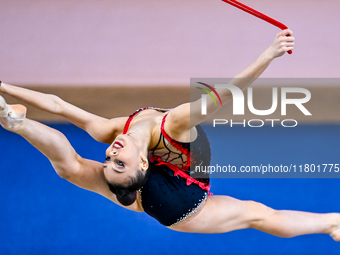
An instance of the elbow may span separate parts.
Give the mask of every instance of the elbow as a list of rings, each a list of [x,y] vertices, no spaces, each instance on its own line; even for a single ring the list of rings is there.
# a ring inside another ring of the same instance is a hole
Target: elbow
[[[75,159],[70,163],[71,162],[66,163],[62,160],[57,160],[51,163],[55,171],[58,175],[60,177],[69,181],[72,180],[76,179],[80,177],[82,173],[81,170],[81,162],[82,158],[77,154],[74,155]]]
[[[58,176],[62,178],[63,179],[70,181],[72,179],[78,178],[77,177],[79,173],[79,171],[75,170],[69,170],[73,168],[71,168],[57,167],[59,168],[55,168],[55,170]]]
[[[66,180],[70,180],[72,176],[73,175],[69,172],[65,171],[56,171],[57,175],[61,178]]]

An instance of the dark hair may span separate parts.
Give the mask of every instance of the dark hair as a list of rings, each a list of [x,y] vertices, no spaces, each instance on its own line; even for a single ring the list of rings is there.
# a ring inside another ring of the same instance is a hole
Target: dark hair
[[[122,205],[127,206],[128,206],[134,203],[137,197],[137,190],[138,190],[145,184],[149,177],[151,170],[150,165],[150,161],[149,163],[149,167],[146,171],[138,170],[136,174],[136,176],[131,178],[128,185],[124,185],[112,183],[110,183],[107,181],[110,191],[116,195],[118,200]]]

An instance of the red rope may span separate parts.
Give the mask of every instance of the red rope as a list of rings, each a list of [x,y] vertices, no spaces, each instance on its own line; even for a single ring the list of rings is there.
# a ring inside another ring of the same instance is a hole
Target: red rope
[[[277,21],[266,15],[239,2],[235,0],[222,0],[222,1],[227,3],[248,13],[269,23],[283,30],[288,28],[287,26]],[[292,54],[292,52],[290,49],[287,53]]]

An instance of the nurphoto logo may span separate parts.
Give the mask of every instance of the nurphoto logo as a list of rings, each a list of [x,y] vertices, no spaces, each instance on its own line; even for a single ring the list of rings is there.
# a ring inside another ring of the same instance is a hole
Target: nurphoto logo
[[[217,84],[213,87],[205,83],[197,82],[211,90],[210,92],[206,88],[196,87],[207,93],[201,95],[201,115],[207,115],[208,99],[207,100],[209,94],[217,107],[217,103],[212,93],[213,92],[217,97],[222,107],[222,101],[220,96],[222,88],[230,91],[233,101],[233,115],[245,115],[245,97],[243,91],[235,85],[227,84]],[[310,91],[304,88],[282,87],[281,90],[281,116],[287,116],[287,105],[295,105],[304,115],[308,116],[312,115],[303,104],[309,102],[311,98],[311,94]],[[270,108],[265,110],[259,110],[254,107],[253,100],[253,88],[248,86],[247,93],[247,104],[249,111],[255,115],[262,116],[266,116],[275,112],[278,107],[278,100],[279,96],[277,87],[272,87],[272,104]],[[268,119],[264,120],[258,119],[254,119],[247,122],[249,127],[262,127],[266,122],[270,122],[273,128],[275,122],[280,121],[283,127],[294,127],[298,124],[296,120],[292,119],[281,120],[277,119]],[[231,127],[237,124],[242,124],[245,128],[246,124],[246,120],[239,122],[233,122],[233,120],[219,119],[214,119],[213,126],[220,125],[224,125],[230,123]],[[302,94],[304,98],[288,98],[288,93]],[[287,124],[292,123],[294,124]]]

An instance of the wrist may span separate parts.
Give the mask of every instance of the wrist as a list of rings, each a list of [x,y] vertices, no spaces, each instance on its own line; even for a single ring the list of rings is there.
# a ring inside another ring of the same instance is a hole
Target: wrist
[[[270,48],[269,47],[266,51],[265,50],[261,56],[262,57],[264,61],[269,62],[269,63],[275,59],[276,57],[272,52]]]
[[[258,60],[259,60],[264,64],[268,65],[273,61],[275,57],[270,50],[271,49],[267,49],[267,50],[263,52],[260,56]]]

